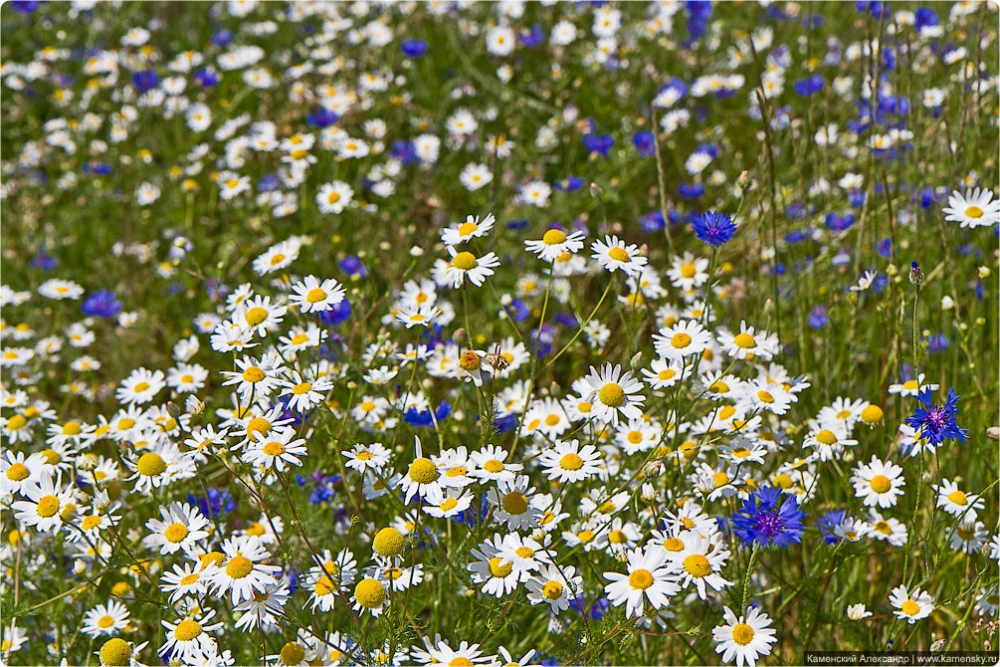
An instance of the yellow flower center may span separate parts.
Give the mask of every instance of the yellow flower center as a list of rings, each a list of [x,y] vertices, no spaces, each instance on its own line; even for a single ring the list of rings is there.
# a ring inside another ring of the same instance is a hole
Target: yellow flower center
[[[292,345],[301,345],[309,341],[309,337],[306,333],[297,333],[292,337],[291,342]]]
[[[27,478],[30,474],[29,470],[23,463],[13,463],[8,469],[6,473],[7,478],[13,481],[18,482]]]
[[[587,529],[580,532],[576,537],[582,542],[588,542],[593,538],[595,534],[592,530]]]
[[[304,382],[296,385],[292,388],[292,393],[295,395],[301,395],[306,394],[312,390],[312,384],[308,382]]]
[[[606,515],[613,513],[617,509],[613,501],[609,500],[603,503],[598,509],[599,512]]]
[[[311,304],[323,301],[327,298],[327,293],[322,289],[317,287],[310,290],[306,295],[306,300]]]
[[[253,568],[253,562],[239,554],[230,559],[226,566],[226,574],[233,579],[241,579],[249,575]]]
[[[684,544],[679,538],[675,537],[671,537],[664,540],[663,546],[665,550],[669,552],[678,552],[684,550]]]
[[[372,459],[372,453],[365,451],[357,453],[356,460],[367,461]]]
[[[319,597],[327,595],[331,593],[336,589],[330,577],[323,575],[316,582],[314,586],[314,593]]]
[[[432,483],[438,479],[439,473],[437,468],[431,460],[425,457],[415,459],[410,465],[408,474],[411,480],[419,484],[428,484]]]
[[[373,547],[376,553],[384,557],[398,556],[403,552],[404,544],[404,538],[401,532],[392,527],[386,527],[379,531],[376,535],[373,541]]]
[[[685,571],[693,577],[698,578],[702,578],[708,576],[712,571],[711,565],[706,557],[700,554],[694,554],[684,559],[683,564]]]
[[[518,491],[513,491],[506,494],[502,500],[502,507],[509,515],[520,515],[527,511],[528,505],[528,500],[526,495]]]
[[[651,573],[645,569],[637,569],[629,575],[629,584],[633,589],[644,590],[653,585],[654,579]]]
[[[287,642],[282,648],[279,654],[279,658],[284,665],[298,665],[304,660],[305,654],[304,648],[296,642]]]
[[[967,504],[967,497],[965,493],[959,489],[948,494],[947,498],[953,503],[957,505],[964,506]]]
[[[744,623],[739,623],[733,627],[732,632],[733,641],[738,644],[744,646],[750,643],[753,639],[755,635],[753,628]]]
[[[139,458],[137,464],[137,472],[141,475],[149,477],[155,476],[163,473],[166,469],[166,463],[162,457],[154,452],[148,452]]]
[[[461,354],[459,366],[463,369],[469,372],[474,372],[480,368],[481,362],[479,355],[475,351],[467,350]]]
[[[251,326],[256,326],[258,325],[267,319],[268,314],[267,310],[261,307],[254,307],[247,311],[245,318],[248,325]]]
[[[59,511],[59,499],[54,496],[42,496],[38,501],[38,516],[46,519]]]
[[[201,569],[203,570],[211,564],[215,564],[217,566],[221,566],[225,559],[225,555],[220,552],[214,551],[201,555],[199,558],[201,565]]]
[[[837,438],[835,434],[831,431],[827,429],[823,429],[818,433],[816,434],[815,439],[821,444],[829,446],[834,444],[837,442]]]
[[[452,262],[454,267],[463,271],[467,271],[471,270],[477,266],[477,258],[471,252],[463,251],[455,256]]]
[[[451,667],[472,667],[473,662],[467,658],[463,657],[455,657],[447,664]]]
[[[760,401],[764,403],[770,404],[774,402],[774,396],[770,393],[764,390],[760,390],[757,392],[757,396]]]
[[[715,488],[719,488],[726,485],[729,481],[728,475],[723,471],[718,471],[712,475],[714,483]]]
[[[581,469],[583,466],[583,461],[581,457],[575,453],[568,453],[560,458],[560,466],[564,469],[573,471]]]
[[[17,414],[19,415],[15,415],[9,419],[7,425],[7,429],[11,431],[15,431],[26,426],[27,420],[24,416]]]
[[[189,532],[187,527],[183,524],[179,523],[173,523],[165,530],[164,535],[167,540],[172,543],[178,543],[184,540],[187,536]]]
[[[487,471],[494,474],[503,471],[504,467],[502,462],[496,459],[492,459],[487,461],[483,464],[483,468]]]
[[[966,212],[966,216],[970,218],[976,219],[980,218],[984,215],[984,211],[979,207],[974,205],[967,207]]]
[[[472,222],[464,222],[459,226],[458,230],[459,236],[466,236],[473,233],[478,230],[478,225]]]
[[[439,506],[439,509],[446,512],[451,510],[459,504],[456,499],[449,497]]]
[[[276,266],[282,262],[286,259],[285,255],[280,253],[276,253],[276,254],[272,256],[270,263],[272,266]]]
[[[184,586],[189,586],[195,583],[200,579],[200,575],[196,573],[192,573],[181,578],[179,583]]]
[[[733,457],[738,458],[745,458],[750,455],[751,451],[744,447],[737,447],[732,450]]]
[[[619,262],[628,262],[630,259],[628,252],[623,248],[615,246],[609,249],[608,256],[612,259]]]
[[[874,424],[882,420],[883,416],[883,411],[878,405],[869,405],[861,412],[861,419],[867,424]]]
[[[563,587],[561,583],[557,581],[551,580],[544,584],[542,591],[544,598],[551,600],[557,600],[561,598],[563,593]]]
[[[266,373],[260,368],[256,366],[251,366],[244,371],[243,376],[244,380],[250,383],[256,383],[261,381],[266,377]]]
[[[103,615],[97,622],[97,626],[101,628],[106,628],[111,627],[114,623],[114,618],[109,615]]]
[[[69,421],[63,426],[62,431],[62,435],[72,436],[79,435],[82,431],[81,427],[79,423],[74,421]]]
[[[674,348],[679,349],[685,348],[691,344],[692,340],[691,336],[686,333],[678,332],[671,337],[671,344]]]
[[[885,475],[876,475],[871,479],[870,484],[871,489],[880,495],[890,490],[891,486],[890,480]]]
[[[617,408],[623,405],[626,399],[624,389],[618,384],[612,382],[604,385],[598,393],[598,397],[601,402],[608,407]]]
[[[756,342],[753,336],[745,332],[736,335],[733,342],[736,346],[743,349],[749,349],[755,347]]]
[[[332,205],[337,203],[341,198],[340,192],[335,191],[331,191],[327,196],[328,203]]]
[[[489,569],[492,575],[492,576],[502,578],[508,576],[512,570],[513,563],[509,562],[505,562],[501,557],[492,557],[489,562]]]
[[[100,524],[102,519],[99,515],[91,515],[86,517],[85,517],[81,523],[81,528],[85,531],[91,530]]]
[[[267,434],[270,430],[272,424],[266,419],[262,417],[255,417],[248,422],[247,429],[247,435],[251,437],[253,433]]]
[[[622,544],[628,541],[627,535],[622,530],[614,529],[609,534],[609,541],[614,544]]]
[[[255,536],[259,537],[266,534],[266,529],[261,523],[257,522],[252,522],[246,530],[246,534],[250,536]]]
[[[903,389],[910,391],[914,391],[918,389],[920,384],[915,380],[909,380],[903,383]]]
[[[557,245],[565,242],[567,237],[565,233],[557,229],[549,229],[543,236],[543,242],[547,245]]]
[[[909,616],[914,616],[919,613],[920,609],[919,604],[912,600],[908,599],[901,605],[901,609],[903,613]]]
[[[202,628],[200,624],[192,620],[184,620],[179,623],[174,630],[174,636],[177,641],[184,642],[190,641],[198,637],[202,632]]]
[[[100,651],[100,659],[103,664],[113,667],[120,667],[129,664],[132,654],[132,650],[128,643],[122,639],[118,638],[112,638],[104,643]]]
[[[355,590],[355,597],[359,604],[367,608],[374,608],[379,607],[384,603],[386,596],[386,592],[382,583],[375,579],[367,578],[357,584]]]
[[[790,476],[784,473],[776,475],[772,481],[775,486],[782,489],[789,489],[792,485],[792,480]]]
[[[262,451],[270,457],[278,457],[285,453],[285,448],[282,443],[275,441],[270,441],[262,447]]]

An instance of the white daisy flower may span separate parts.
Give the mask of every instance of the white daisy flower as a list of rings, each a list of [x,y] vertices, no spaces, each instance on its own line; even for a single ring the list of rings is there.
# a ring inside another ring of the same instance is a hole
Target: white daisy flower
[[[737,618],[729,607],[724,607],[724,618],[727,623],[713,628],[713,638],[717,645],[715,651],[722,654],[723,662],[736,661],[737,667],[741,667],[746,663],[750,667],[754,667],[758,657],[770,655],[771,645],[776,641],[775,630],[770,628],[771,619],[758,608],[748,608],[746,617]]]

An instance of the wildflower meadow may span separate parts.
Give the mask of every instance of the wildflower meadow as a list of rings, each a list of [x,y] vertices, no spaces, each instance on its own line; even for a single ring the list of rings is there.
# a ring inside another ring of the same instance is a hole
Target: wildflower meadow
[[[527,1],[17,2],[0,6],[0,214],[0,432],[0,659],[3,665],[433,665],[509,667],[572,665],[993,664],[1000,662],[1000,329],[1000,180],[998,2],[585,2]]]

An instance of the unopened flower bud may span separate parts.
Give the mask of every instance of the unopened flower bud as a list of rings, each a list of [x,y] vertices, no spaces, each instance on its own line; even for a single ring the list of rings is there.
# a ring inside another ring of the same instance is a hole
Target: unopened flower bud
[[[603,198],[603,190],[599,185],[595,183],[590,183],[590,193],[592,197],[599,200]]]
[[[911,263],[910,275],[909,277],[911,283],[917,286],[921,285],[924,279],[924,275],[916,261]]]
[[[744,170],[739,176],[736,181],[736,186],[742,190],[746,190],[750,185],[752,181],[751,177],[748,171]]]
[[[941,309],[947,311],[953,309],[955,305],[954,300],[948,295],[944,295],[941,300]]]
[[[181,410],[179,406],[172,401],[167,402],[166,409],[170,417],[175,419],[179,418],[181,414]]]

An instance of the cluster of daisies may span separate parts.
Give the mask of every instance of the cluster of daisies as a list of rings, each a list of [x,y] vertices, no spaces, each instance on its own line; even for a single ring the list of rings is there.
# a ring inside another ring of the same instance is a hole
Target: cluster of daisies
[[[602,601],[642,628],[670,628],[678,607],[701,604],[722,620],[711,634],[724,660],[750,661],[768,654],[777,637],[760,608],[733,611],[725,602],[742,574],[731,559],[734,550],[785,547],[803,540],[806,509],[824,503],[820,478],[852,462],[853,502],[813,518],[828,545],[881,540],[901,550],[909,543],[907,524],[890,515],[908,488],[902,462],[969,437],[957,424],[957,396],[938,406],[923,376],[891,388],[919,406],[900,428],[899,447],[890,458],[873,453],[858,440],[886,420],[881,406],[841,397],[805,421],[792,421],[794,406],[810,383],[783,368],[777,336],[743,322],[731,331],[716,321],[721,288],[711,280],[709,260],[685,252],[661,276],[637,247],[611,235],[588,242],[585,231],[552,226],[522,250],[537,263],[536,291],[557,304],[567,302],[580,280],[621,281],[619,300],[658,322],[647,343],[655,355],[647,365],[603,363],[563,387],[538,381],[549,353],[535,355],[518,333],[491,341],[475,334],[466,291],[484,288],[502,262],[480,248],[489,242],[495,219],[490,215],[446,226],[428,279],[417,274],[393,294],[382,323],[396,334],[368,343],[356,368],[343,361],[346,343],[329,324],[347,298],[336,279],[292,274],[307,245],[299,236],[277,243],[252,261],[257,274],[285,272],[266,295],[247,282],[191,323],[199,333],[177,340],[172,369],[135,368],[114,390],[118,411],[86,421],[62,415],[24,391],[3,389],[1,427],[12,446],[0,460],[0,489],[15,521],[4,550],[9,557],[65,543],[76,576],[95,576],[127,553],[126,577],[111,589],[115,598],[152,583],[170,610],[156,654],[186,664],[233,664],[224,616],[236,632],[295,633],[278,654],[258,656],[284,664],[371,664],[374,650],[394,662],[427,661],[452,650],[444,640],[423,637],[424,648],[389,641],[376,646],[346,625],[327,631],[288,625],[296,609],[360,620],[409,606],[412,592],[427,591],[437,556],[429,538],[457,570],[455,594],[523,602],[557,634]],[[297,471],[340,470],[339,487],[313,504],[356,503],[362,530],[343,523],[332,536],[305,533],[290,491],[304,485]],[[990,538],[980,517],[985,499],[945,478],[932,488],[953,550],[979,555]],[[128,640],[136,627],[128,605],[113,597],[87,610],[81,631],[104,642],[98,654],[104,665],[138,660],[147,645]],[[203,495],[208,475],[227,472],[245,500],[238,524],[220,521],[219,499]],[[887,601],[911,624],[931,614],[937,603],[928,592],[900,583]],[[596,307],[569,342],[597,349],[606,345]],[[18,584],[32,591],[45,559],[22,558]],[[472,446],[455,423],[463,411],[494,422],[474,430]],[[453,654],[471,660],[484,656],[477,645],[464,645]],[[863,603],[847,610],[852,620],[870,614]],[[426,429],[407,446],[400,431]],[[157,514],[138,524],[133,517],[152,506]],[[992,558],[1000,558],[1000,538],[991,538]],[[980,609],[994,610],[984,588]],[[342,405],[346,381],[354,403]],[[764,584],[753,571],[746,585]]]

